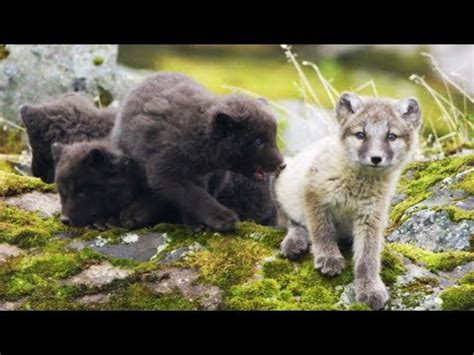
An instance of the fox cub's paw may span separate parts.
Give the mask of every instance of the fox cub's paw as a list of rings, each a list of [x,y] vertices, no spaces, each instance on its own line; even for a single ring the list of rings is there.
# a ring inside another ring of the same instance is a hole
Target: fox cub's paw
[[[373,309],[378,310],[383,308],[389,297],[388,291],[385,286],[381,280],[377,280],[376,282],[362,283],[359,286],[358,284],[356,290],[357,300],[360,302],[365,303]]]
[[[211,221],[207,223],[210,228],[218,232],[228,232],[234,230],[236,223],[240,220],[237,214],[231,210],[227,209],[224,209],[218,213]]]
[[[308,232],[304,228],[300,227],[291,226],[288,228],[288,232],[284,239],[280,245],[281,254],[285,257],[292,260],[300,258],[309,248],[309,241]]]
[[[324,274],[331,276],[337,275],[344,269],[345,265],[345,260],[343,256],[339,253],[335,254],[322,254],[315,256],[314,260],[314,264],[315,268],[319,270]]]

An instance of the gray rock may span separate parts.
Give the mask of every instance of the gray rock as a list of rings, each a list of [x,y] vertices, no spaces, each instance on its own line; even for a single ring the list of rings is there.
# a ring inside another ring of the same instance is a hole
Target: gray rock
[[[158,255],[161,251],[165,249],[167,245],[167,238],[166,233],[148,233],[139,235],[135,233],[131,232],[122,236],[122,242],[118,244],[109,244],[108,241],[100,236],[91,241],[79,240],[72,240],[67,246],[68,248],[79,251],[87,247],[89,247],[95,251],[105,255],[117,258],[134,260],[139,261],[149,261]],[[171,255],[169,259],[174,259]],[[184,253],[190,251],[182,251]],[[174,257],[178,258],[178,254]]]
[[[80,251],[89,246],[90,246],[91,243],[87,241],[81,240],[73,240],[66,246],[70,249]]]
[[[454,269],[450,271],[441,271],[440,270],[439,275],[448,280],[451,280],[453,283],[468,273],[472,271],[474,271],[474,261],[473,261],[462,265],[458,266]]]
[[[441,310],[443,301],[439,296],[441,292],[447,288],[452,286],[463,276],[468,272],[474,270],[474,262],[470,262],[460,266],[449,272],[440,272],[436,274],[419,265],[415,264],[406,258],[401,256],[406,268],[406,273],[398,277],[395,283],[389,289],[390,297],[384,309],[387,310]],[[357,302],[354,281],[344,286],[339,286],[342,290],[338,304],[347,307]]]
[[[7,58],[0,61],[0,115],[11,122],[20,123],[19,106],[25,103],[36,104],[68,92],[79,91],[98,101],[100,96],[102,104],[108,104],[116,99],[121,100],[126,92],[143,79],[144,75],[151,72],[127,69],[117,65],[118,45],[8,45],[7,48],[10,53]]]
[[[470,94],[474,94],[474,82],[472,79],[474,76],[474,69],[472,63],[473,61],[474,45],[430,45],[430,52],[435,58],[441,69],[447,76]]]
[[[19,255],[24,254],[24,251],[16,246],[8,244],[9,243],[0,243],[0,263],[5,262],[8,258],[15,257]]]
[[[52,217],[53,215],[61,212],[61,206],[60,202],[59,195],[54,193],[43,193],[35,191],[23,194],[16,196],[8,197],[3,200],[8,205],[9,205],[28,210],[29,211],[38,212],[41,216],[46,217]]]
[[[340,296],[339,304],[345,306],[349,306],[355,303],[357,303],[356,296],[355,284],[356,283],[352,282],[343,287],[343,291]]]
[[[77,237],[81,235],[81,232],[77,231],[68,231],[64,232],[57,232],[53,234],[54,238],[61,239],[71,239]],[[80,250],[82,249],[78,249],[76,250]],[[73,249],[75,249],[74,247]]]
[[[458,250],[466,250],[470,249],[470,238],[474,233],[474,221],[470,220],[462,220],[454,223],[442,209],[448,206],[455,206],[467,210],[472,210],[474,207],[474,197],[469,196],[468,192],[457,189],[453,189],[453,185],[459,182],[469,174],[474,173],[474,168],[470,168],[457,174],[454,176],[450,176],[430,187],[428,191],[432,193],[430,197],[407,209],[404,213],[405,222],[399,226],[388,236],[387,240],[393,242],[412,243],[422,248],[437,252],[441,251]],[[396,203],[403,201],[400,196],[392,201]]]
[[[412,214],[408,220],[407,220],[388,236],[387,240],[391,242],[412,243],[422,248],[436,252],[452,250],[466,250],[470,248],[470,238],[474,233],[474,221],[468,220],[462,220],[458,223],[451,221],[448,215],[443,211],[435,211],[427,209]]]
[[[428,191],[433,192],[432,196],[418,204],[413,207],[421,205],[429,207],[435,207],[453,204],[458,201],[466,198],[470,195],[466,191],[454,189],[452,189],[452,186],[460,181],[468,174],[474,172],[474,169],[468,169],[454,176],[447,177],[447,178],[437,183],[428,189]]]
[[[66,280],[65,279],[65,284],[72,285],[83,285],[89,287],[101,287],[107,285],[116,280],[122,280],[130,277],[134,271],[122,269],[114,266],[108,262],[103,262],[103,263],[96,265],[91,266],[87,269],[76,275]]]
[[[179,248],[170,252],[166,254],[164,258],[159,261],[159,264],[167,264],[175,262],[180,260],[191,254],[195,253],[195,252],[203,249],[202,245],[196,242],[188,246]]]
[[[19,122],[18,109],[21,104],[27,103],[36,104],[50,98],[55,97],[66,92],[77,91],[82,91],[93,97],[100,95],[98,86],[109,89],[113,88],[115,63],[117,54],[117,46],[107,45],[97,45],[93,46],[81,45],[12,45],[8,47],[10,54],[6,59],[0,62],[0,106],[2,110],[1,115],[8,120]],[[95,65],[94,60],[97,56],[103,59],[102,65]]]
[[[471,196],[461,201],[456,202],[455,205],[457,207],[466,210],[474,210],[474,196]]]
[[[115,245],[102,245],[102,243],[90,245],[92,249],[103,254],[117,258],[126,259],[131,259],[139,261],[149,261],[167,245],[166,235],[159,233],[152,233],[144,234],[139,236],[133,233],[129,233],[122,237],[123,243]]]
[[[405,310],[409,309],[426,310],[441,309],[442,302],[438,296],[443,289],[451,284],[449,281],[444,280],[439,276],[420,266],[413,263],[406,258],[403,258],[406,269],[406,273],[398,277],[396,283],[390,287],[390,298],[385,308],[389,310]],[[415,288],[410,286],[416,283],[422,285]]]
[[[78,304],[85,305],[103,304],[108,302],[110,299],[111,295],[110,294],[106,294],[98,293],[100,294],[96,294],[83,296],[75,300]]]
[[[403,257],[403,261],[406,268],[406,273],[398,277],[396,282],[391,288],[391,296],[386,308],[390,310],[441,310],[443,302],[439,296],[442,291],[456,284],[460,278],[470,271],[474,270],[474,262],[470,262],[459,266],[451,271],[434,273],[419,265],[415,264],[408,259]]]
[[[156,293],[165,294],[175,292],[179,292],[186,298],[191,301],[196,301],[206,310],[215,310],[221,308],[222,292],[218,287],[197,283],[199,277],[199,273],[197,270],[188,268],[171,268],[154,271],[154,276],[160,280],[146,285]]]
[[[21,299],[21,300],[13,302],[6,302],[0,303],[0,311],[10,311],[18,309],[24,302],[25,304],[26,299]]]

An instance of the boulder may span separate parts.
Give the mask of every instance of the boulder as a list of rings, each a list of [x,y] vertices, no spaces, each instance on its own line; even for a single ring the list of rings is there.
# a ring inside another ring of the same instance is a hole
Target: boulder
[[[20,123],[19,106],[25,103],[37,104],[56,97],[68,92],[81,92],[95,100],[97,105],[107,106],[111,104],[116,105],[132,87],[140,82],[149,72],[129,69],[117,64],[118,45],[7,45],[8,55],[0,60],[0,116],[14,123]]]

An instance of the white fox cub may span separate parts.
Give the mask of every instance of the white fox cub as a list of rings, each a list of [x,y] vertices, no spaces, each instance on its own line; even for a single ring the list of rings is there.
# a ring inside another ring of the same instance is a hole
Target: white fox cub
[[[339,98],[336,108],[336,116],[339,123],[338,134],[318,141],[294,157],[287,160],[287,166],[277,178],[275,188],[281,214],[288,222],[288,232],[281,245],[281,253],[288,258],[296,258],[306,251],[310,243],[315,267],[325,274],[332,276],[341,272],[345,265],[345,261],[338,247],[338,241],[343,238],[351,238],[353,242],[354,271],[357,299],[375,309],[383,308],[388,298],[388,293],[380,275],[383,232],[387,223],[389,206],[402,168],[416,149],[418,141],[418,132],[421,125],[421,112],[417,99],[409,98],[398,101],[376,98],[361,98],[351,93],[345,93]]]

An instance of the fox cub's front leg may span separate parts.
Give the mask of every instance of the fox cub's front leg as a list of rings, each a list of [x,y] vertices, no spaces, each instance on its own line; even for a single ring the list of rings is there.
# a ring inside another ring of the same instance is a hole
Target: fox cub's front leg
[[[306,193],[305,206],[305,210],[306,222],[310,237],[312,248],[311,248],[314,258],[314,266],[324,274],[332,276],[340,273],[343,269],[345,265],[345,261],[337,245],[337,239],[336,230],[332,216],[327,207],[318,203],[317,198],[311,191]]]
[[[383,223],[376,213],[369,215],[361,216],[355,221],[354,228],[354,260],[355,264],[354,269],[357,301],[368,304],[372,309],[382,309],[388,298],[388,293],[384,284],[380,277],[381,261],[381,253],[383,245]]]

